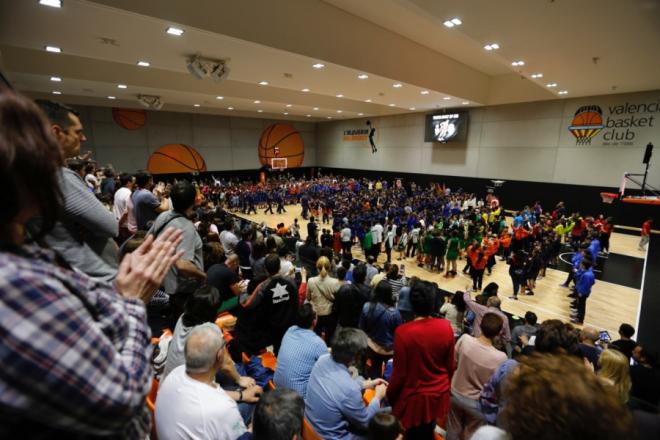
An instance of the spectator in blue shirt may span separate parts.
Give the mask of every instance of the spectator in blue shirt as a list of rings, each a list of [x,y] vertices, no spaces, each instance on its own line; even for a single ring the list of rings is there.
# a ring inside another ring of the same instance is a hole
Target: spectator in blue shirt
[[[571,322],[575,324],[583,324],[586,310],[586,303],[587,299],[591,293],[591,289],[595,282],[595,276],[592,269],[592,262],[586,259],[583,259],[581,265],[580,271],[576,275],[576,289],[575,289],[577,296],[575,306],[575,310],[571,314]]]
[[[274,378],[274,382],[277,387],[288,388],[296,391],[305,399],[307,386],[312,369],[320,356],[328,351],[325,343],[313,330],[318,318],[311,303],[306,303],[301,306],[298,311],[297,324],[289,328],[284,336],[278,356],[278,363]]]
[[[386,396],[386,382],[381,379],[363,381],[362,378],[353,378],[348,368],[354,364],[367,348],[367,336],[363,331],[353,328],[343,328],[337,333],[332,345],[332,353],[321,356],[313,368],[308,385],[305,410],[306,417],[318,435],[325,440],[349,440],[366,438],[365,436],[368,424],[372,417],[379,412],[381,400]],[[369,405],[365,406],[362,397],[362,389],[375,388],[375,394]]]

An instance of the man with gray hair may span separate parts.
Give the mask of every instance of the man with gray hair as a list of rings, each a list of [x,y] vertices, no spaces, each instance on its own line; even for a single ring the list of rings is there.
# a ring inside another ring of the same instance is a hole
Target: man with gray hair
[[[505,343],[509,343],[511,340],[511,333],[508,318],[500,309],[501,301],[499,297],[495,296],[489,297],[485,306],[472,299],[469,292],[470,290],[468,285],[464,293],[464,300],[469,310],[471,310],[475,315],[473,326],[473,332],[472,336],[476,338],[481,335],[480,325],[483,318],[486,313],[494,313],[502,318],[503,324],[500,335]]]
[[[171,372],[161,386],[156,403],[155,414],[158,437],[162,440],[189,438],[205,438],[235,440],[247,431],[236,402],[257,402],[262,389],[256,386],[236,392],[225,392],[215,381],[216,372],[223,364],[226,354],[225,343],[222,333],[214,323],[206,323],[193,328],[185,343],[185,356],[186,364],[178,367]]]
[[[367,348],[367,335],[361,330],[353,328],[343,328],[335,336],[332,346],[332,353],[321,356],[312,370],[307,389],[305,415],[321,438],[328,440],[359,438],[365,435],[369,421],[380,409],[380,402],[386,396],[387,384],[383,379],[367,380],[352,377],[348,367],[354,365],[359,357],[365,353]],[[368,388],[375,388],[375,394],[369,405],[365,406],[362,399],[362,391]]]

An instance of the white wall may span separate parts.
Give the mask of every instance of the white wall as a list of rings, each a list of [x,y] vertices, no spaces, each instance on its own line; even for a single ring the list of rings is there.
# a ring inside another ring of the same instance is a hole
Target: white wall
[[[263,130],[273,123],[285,121],[231,117],[201,114],[148,111],[146,125],[138,130],[127,130],[116,124],[112,118],[111,108],[97,107],[75,106],[81,113],[81,117],[88,140],[82,147],[82,151],[91,150],[98,163],[102,165],[112,163],[116,170],[131,172],[145,168],[150,154],[165,144],[174,143],[182,143],[193,147],[204,157],[209,171],[257,169],[261,166],[258,157],[257,150],[259,139]],[[291,124],[300,132],[304,142],[305,152],[303,166],[313,166],[316,161],[315,131],[316,127],[314,123],[306,123],[292,122]]]
[[[610,114],[611,108],[618,105],[660,103],[660,91],[647,92],[476,108],[471,110],[466,144],[452,143],[444,144],[424,142],[425,113],[417,113],[370,119],[377,129],[376,135],[377,153],[372,155],[368,142],[343,142],[343,129],[364,128],[366,119],[318,123],[316,166],[358,169],[365,169],[512,180],[535,181],[618,187],[624,172],[642,172],[643,167],[641,163],[646,143],[653,142],[657,148],[648,181],[652,185],[660,188],[660,106],[655,112],[637,113],[634,117],[655,118],[648,121],[653,127],[634,128],[635,138],[627,144],[608,145],[603,137],[612,129],[605,128],[592,140],[591,145],[578,146],[568,128],[578,108],[585,105],[599,105],[603,111],[603,118],[630,118],[630,114]],[[619,132],[625,133],[626,128],[619,128]]]

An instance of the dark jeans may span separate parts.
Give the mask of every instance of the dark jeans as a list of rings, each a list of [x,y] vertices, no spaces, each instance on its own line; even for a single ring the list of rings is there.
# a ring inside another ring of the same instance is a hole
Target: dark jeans
[[[373,351],[370,347],[367,350],[367,356],[371,363],[371,366],[368,367],[366,372],[367,376],[371,379],[382,378],[383,366],[388,360],[392,358],[392,355],[382,355]]]
[[[428,423],[409,428],[406,432],[405,438],[408,440],[430,440],[434,439],[434,431],[436,423],[434,422],[430,422]]]
[[[564,285],[568,286],[570,283],[570,282],[575,280],[575,272],[571,269],[565,282],[564,281]]]
[[[477,269],[473,267],[471,270],[470,274],[472,278],[473,282],[473,289],[480,290],[482,289],[482,285],[484,272],[484,269]]]
[[[513,284],[513,296],[517,296],[521,286],[522,286],[526,283],[525,282],[524,278],[519,276],[511,275],[511,279]]]
[[[319,336],[323,338],[328,346],[330,346],[332,342],[333,337],[337,324],[337,317],[333,314],[323,316],[319,316],[318,319],[317,324],[314,330]]]
[[[408,243],[406,253],[406,257],[414,257],[416,253],[417,247],[417,243],[413,243],[412,241]],[[411,251],[412,248],[412,253]]]
[[[344,255],[347,255],[351,253],[351,243],[350,241],[344,242],[342,240],[342,251]]]
[[[584,322],[584,319],[586,311],[586,306],[587,296],[578,295],[576,299],[577,301],[577,320],[580,322]]]
[[[391,262],[391,254],[392,248],[391,248],[387,246],[385,248],[386,258],[387,256],[387,262]]]

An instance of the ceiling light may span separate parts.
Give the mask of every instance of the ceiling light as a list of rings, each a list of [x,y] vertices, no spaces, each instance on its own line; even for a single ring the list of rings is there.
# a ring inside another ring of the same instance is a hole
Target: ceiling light
[[[448,96],[446,96],[442,98],[444,99],[442,100],[451,100],[452,98]]]
[[[174,27],[169,27],[166,29],[166,33],[176,36],[181,36],[184,32],[184,30]]]
[[[327,119],[332,119],[332,117],[331,116],[327,116]]]
[[[48,52],[57,53],[61,53],[61,48],[54,46],[45,46],[45,50]]]
[[[342,94],[337,94],[336,97],[338,98],[342,98],[345,96]]]
[[[256,100],[255,99],[254,104],[259,104],[262,102],[260,100]]]
[[[149,67],[150,65],[151,64],[147,61],[142,61],[142,60],[137,62],[137,65],[141,67]]]
[[[495,43],[491,43],[484,46],[484,49],[488,51],[496,50],[500,48],[499,44]]]
[[[57,8],[61,8],[61,0],[40,0],[39,3],[40,4],[46,6],[54,7]]]
[[[365,102],[370,103],[373,101],[370,99],[366,99]]]
[[[415,107],[410,107],[409,110],[414,111],[415,109]]]
[[[358,79],[363,80],[368,78],[368,75],[364,74],[360,74],[359,76],[358,74]]]
[[[558,94],[563,95],[569,94],[568,93],[568,91],[564,90],[562,90],[558,92]]]
[[[363,116],[363,113],[358,113],[358,116]]]
[[[465,105],[469,105],[470,104],[469,101],[463,101],[462,104]]]
[[[320,109],[318,107],[314,107],[313,109],[314,111],[318,111]]]
[[[340,114],[344,111],[341,110],[337,110],[336,112]]]
[[[117,98],[114,96],[108,96],[107,98],[111,100],[115,100]]]
[[[451,18],[451,22],[455,25],[458,26],[462,24],[462,20],[461,20],[458,18],[453,18],[452,20]]]
[[[60,91],[56,91],[58,90],[51,92],[56,95],[60,95],[63,93]]]
[[[60,82],[63,80],[59,77],[53,76],[49,78],[51,79],[50,80],[54,82]]]
[[[308,118],[312,116],[311,114],[307,114],[306,117],[308,117]]]
[[[542,73],[535,73],[537,74],[533,74],[532,73],[531,78],[535,79],[544,77]]]
[[[404,86],[400,83],[396,83],[394,84],[393,85],[394,88],[400,88]]]
[[[310,90],[309,88],[303,88],[301,91],[306,93],[307,92],[311,91]]]
[[[448,20],[447,21],[443,21],[445,22],[443,23],[446,27],[451,28],[455,26],[455,25],[452,21]]]
[[[520,60],[519,61],[515,61],[510,64],[513,66],[523,66],[525,65],[524,61]]]
[[[423,90],[419,93],[423,95],[428,95],[430,92],[427,90]]]
[[[200,107],[200,104],[193,104],[194,107]]]
[[[216,96],[216,99],[218,100],[222,100],[225,98],[222,96]]]
[[[234,107],[230,106],[231,107],[227,107],[228,110],[234,110]]]
[[[261,81],[260,80],[259,85],[266,86],[269,84],[267,81]]]
[[[314,63],[312,67],[316,69],[321,69],[325,67],[325,65],[321,63]]]
[[[284,112],[283,115],[288,115],[289,113],[288,112]]]
[[[391,107],[394,107],[395,105],[396,104],[392,103],[388,105]]]
[[[262,109],[258,109],[257,112],[261,113],[264,111]]]
[[[118,83],[117,88],[122,89],[126,89],[127,87],[127,85],[123,84],[119,84]]]
[[[287,104],[286,106],[287,108],[291,108],[293,106],[291,104]]]
[[[552,88],[557,87],[557,83],[549,83],[546,85],[548,88]]]

